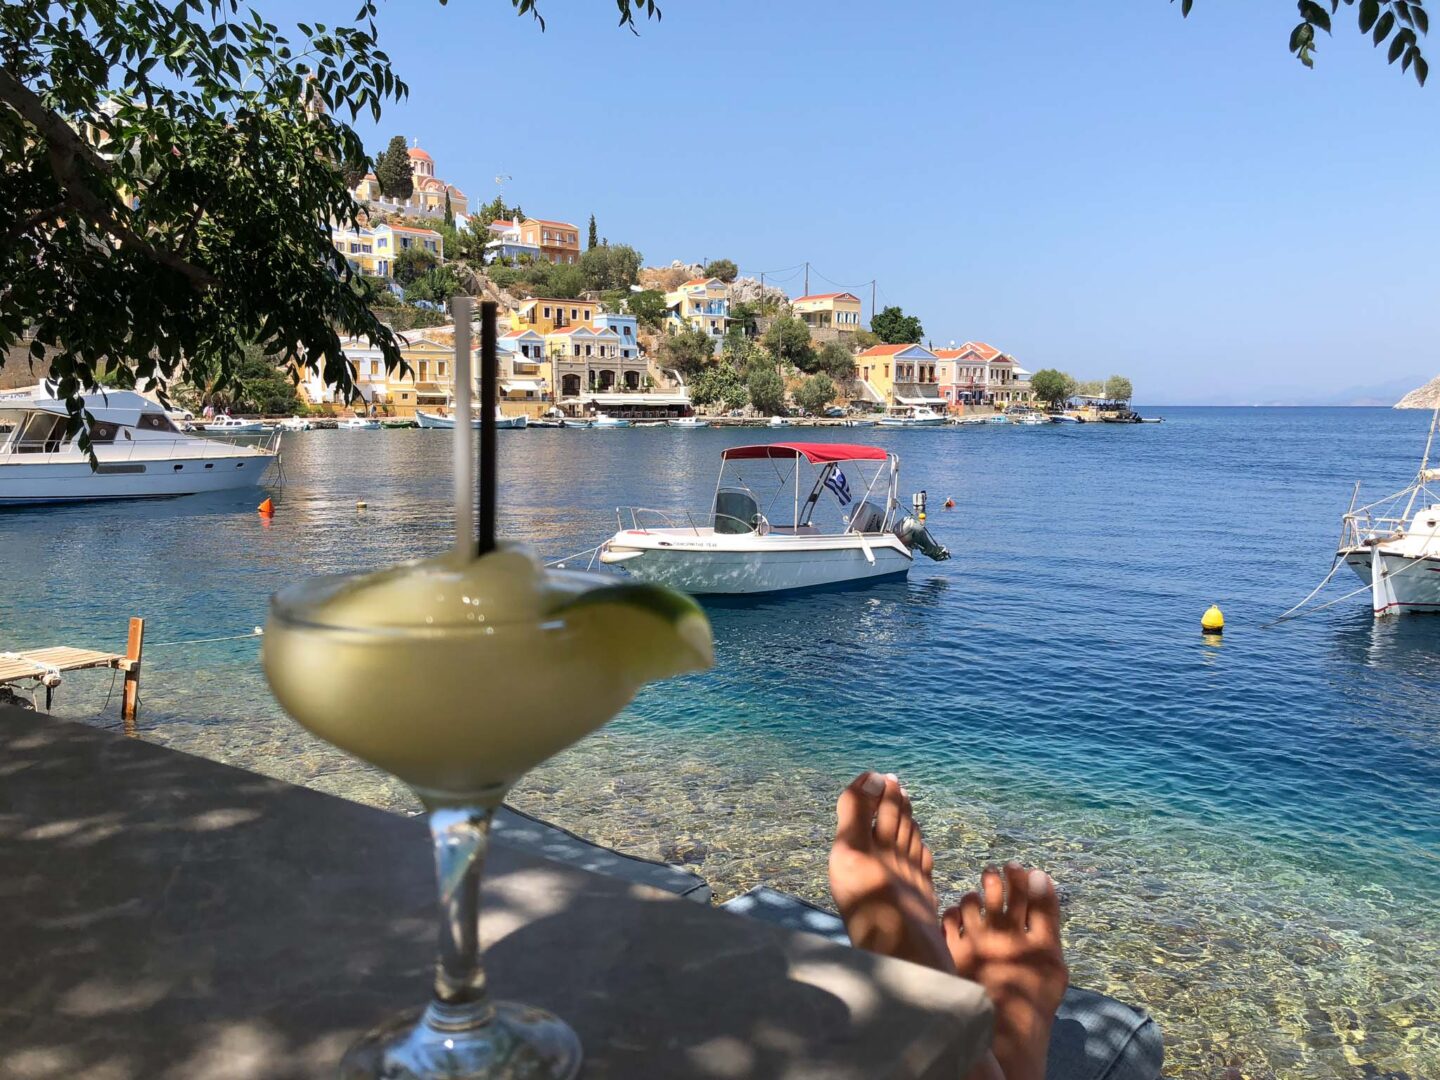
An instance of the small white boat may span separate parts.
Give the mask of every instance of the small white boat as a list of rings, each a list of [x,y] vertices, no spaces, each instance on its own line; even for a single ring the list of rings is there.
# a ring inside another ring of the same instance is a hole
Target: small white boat
[[[988,424],[1003,425],[1011,423],[1009,418],[1003,414],[995,414],[984,418],[982,422]]]
[[[455,425],[454,417],[447,413],[433,413],[417,409],[416,416],[419,427],[429,429],[453,429]],[[495,416],[495,425],[497,429],[523,429],[527,427],[528,421],[526,415],[505,416],[497,405]],[[472,417],[471,424],[477,430],[483,426],[480,417]]]
[[[679,418],[671,418],[666,421],[666,426],[684,429],[691,429],[704,428],[709,426],[709,420],[697,417],[683,417]]]
[[[866,428],[878,426],[876,419],[857,418],[851,418],[843,421],[843,426],[849,428]]]
[[[774,415],[769,418],[768,426],[773,428],[789,426],[793,426],[793,421],[791,418]]]
[[[96,465],[66,433],[69,415],[52,382],[24,390],[0,393],[0,419],[12,425],[9,434],[0,439],[0,507],[98,500],[167,497],[257,485],[279,452],[280,431],[242,445],[219,437],[202,437],[181,432],[157,403],[134,391],[98,391],[84,395],[84,407],[93,418],[89,434]]]
[[[1029,412],[1025,412],[1014,415],[1010,418],[1012,423],[1017,425],[1030,426],[1048,425],[1051,421],[1050,417],[1041,413]]]
[[[591,421],[590,425],[597,429],[604,428],[627,428],[631,426],[631,421],[627,419],[612,417],[605,413],[597,413]]]
[[[710,511],[698,521],[690,515],[629,506],[617,512],[619,530],[599,548],[600,562],[620,568],[635,578],[698,594],[758,594],[863,582],[907,575],[917,550],[938,561],[951,557],[924,527],[925,492],[913,496],[914,516],[902,514],[898,498],[898,458],[881,448],[833,443],[777,443],[729,448],[722,452],[721,472]]]
[[[309,420],[298,416],[292,416],[278,422],[275,427],[285,431],[294,432],[311,430],[313,426]]]
[[[1072,415],[1064,413],[1057,413],[1050,416],[1052,422],[1059,423],[1080,423],[1079,419]]]
[[[379,430],[381,426],[380,420],[357,416],[340,420],[337,425],[337,430]]]
[[[569,429],[590,429],[594,426],[592,420],[585,418],[574,418],[566,417],[561,422],[563,427]]]
[[[1353,504],[1342,520],[1342,538],[1336,555],[1371,587],[1373,614],[1425,612],[1440,613],[1440,468],[1431,468],[1430,459],[1440,421],[1440,408],[1436,408],[1416,479],[1405,489],[1379,501],[1357,508]]]
[[[247,434],[260,433],[265,430],[265,426],[261,420],[248,420],[225,415],[220,415],[197,422],[204,431],[225,434]]]
[[[945,415],[934,411],[925,406],[895,406],[877,421],[880,426],[893,427],[931,427],[943,425],[946,421]]]

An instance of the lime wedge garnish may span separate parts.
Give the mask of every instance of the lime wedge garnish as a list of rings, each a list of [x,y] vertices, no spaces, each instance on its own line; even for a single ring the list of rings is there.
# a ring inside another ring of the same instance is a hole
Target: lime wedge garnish
[[[710,624],[702,608],[687,595],[654,584],[628,583],[589,590],[549,612],[585,638],[585,649],[592,651],[596,662],[612,670],[621,670],[644,683],[713,667],[714,655]]]

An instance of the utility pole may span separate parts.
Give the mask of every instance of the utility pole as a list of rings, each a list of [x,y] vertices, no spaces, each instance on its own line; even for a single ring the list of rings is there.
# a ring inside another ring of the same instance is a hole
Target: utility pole
[[[808,261],[805,264],[804,291],[804,295],[808,296],[810,292],[809,279],[810,265]]]
[[[872,279],[871,285],[872,287],[872,291],[871,314],[872,326],[873,328],[873,320],[876,313],[876,293],[877,279]]]

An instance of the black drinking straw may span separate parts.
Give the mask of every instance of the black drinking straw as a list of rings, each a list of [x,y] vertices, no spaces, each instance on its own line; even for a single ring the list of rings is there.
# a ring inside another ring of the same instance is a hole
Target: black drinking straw
[[[487,300],[481,303],[481,360],[480,369],[481,391],[481,423],[480,430],[478,553],[482,556],[494,550],[496,530],[496,414],[498,409],[497,302]]]

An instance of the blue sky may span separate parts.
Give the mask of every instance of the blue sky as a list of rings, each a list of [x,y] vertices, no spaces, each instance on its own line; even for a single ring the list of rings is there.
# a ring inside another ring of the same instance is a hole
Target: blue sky
[[[611,0],[539,0],[548,28],[514,16],[507,0],[391,0],[381,8],[381,39],[412,94],[363,132],[373,151],[394,133],[415,137],[435,156],[438,174],[480,202],[494,196],[496,174],[528,213],[580,223],[594,211],[604,237],[636,246],[651,264],[729,256],[746,271],[776,271],[793,296],[804,282],[789,269],[810,260],[812,292],[879,279],[879,301],[919,314],[933,344],[980,338],[1015,354],[1027,368],[1059,367],[1081,377],[1128,373],[1145,403],[1309,402],[1431,377],[1440,371],[1440,269],[1436,268],[1439,83],[1423,90],[1368,45],[1343,7],[1334,37],[1322,39],[1315,71],[1304,70],[1285,49],[1296,8],[1285,0],[1198,0],[1188,21],[1166,0],[911,0],[890,4],[844,0],[661,0],[663,19],[634,34],[617,29]],[[304,10],[330,22],[353,15],[354,0],[305,3]]]

